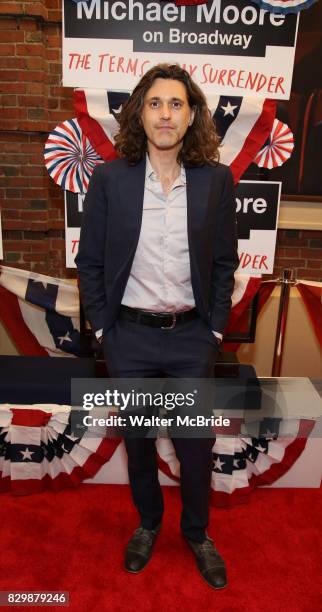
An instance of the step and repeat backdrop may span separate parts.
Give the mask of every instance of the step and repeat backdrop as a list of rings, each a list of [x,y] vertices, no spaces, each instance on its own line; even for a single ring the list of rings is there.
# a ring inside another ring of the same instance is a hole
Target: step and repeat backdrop
[[[49,136],[45,148],[45,163],[51,177],[65,190],[66,249],[66,267],[73,267],[77,252],[84,200],[91,174],[96,165],[115,158],[114,137],[118,130],[118,115],[136,83],[154,65],[161,62],[177,63],[185,68],[205,93],[209,108],[221,139],[221,161],[230,166],[235,180],[240,263],[239,272],[247,274],[272,274],[281,189],[281,181],[249,180],[245,173],[251,164],[256,164],[260,175],[261,169],[268,170],[284,164],[291,156],[294,146],[293,134],[288,125],[276,118],[276,100],[286,100],[290,97],[299,15],[271,12],[244,0],[234,4],[226,0],[214,0],[195,6],[179,6],[173,2],[157,2],[89,0],[81,2],[63,0],[63,85],[74,88],[75,118],[61,123]]]

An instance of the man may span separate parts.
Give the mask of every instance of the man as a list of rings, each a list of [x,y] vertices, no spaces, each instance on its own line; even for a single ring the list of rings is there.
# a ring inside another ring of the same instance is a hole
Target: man
[[[219,141],[203,94],[187,73],[177,65],[159,64],[145,74],[122,109],[116,144],[120,159],[97,167],[91,180],[86,200],[78,254],[76,258],[84,309],[96,335],[102,343],[110,377],[148,377],[201,378],[210,377],[230,310],[235,270],[238,265],[234,193],[231,171],[217,162]],[[199,570],[210,586],[223,589],[227,582],[224,562],[207,534],[213,439],[176,437],[173,442],[180,465],[182,507],[181,530],[195,556]],[[135,573],[143,569],[151,556],[154,543],[160,529],[163,510],[163,501],[158,476],[155,439],[130,437],[125,439],[132,496],[141,520],[126,549],[125,569]]]

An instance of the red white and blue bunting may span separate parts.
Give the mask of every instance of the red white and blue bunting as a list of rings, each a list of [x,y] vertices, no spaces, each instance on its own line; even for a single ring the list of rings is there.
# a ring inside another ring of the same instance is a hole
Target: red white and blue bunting
[[[260,167],[271,169],[282,165],[290,158],[294,148],[294,139],[293,134],[288,125],[275,118],[271,133],[267,141],[258,153],[254,159],[254,162]]]
[[[3,403],[0,407],[0,492],[10,491],[15,494],[20,495],[40,492],[47,489],[58,490],[65,488],[78,486],[84,479],[93,477],[104,463],[109,460],[119,442],[119,439],[95,438],[86,432],[78,438],[71,434],[70,417],[70,406],[48,404],[25,406],[13,406]]]
[[[298,13],[303,10],[311,7],[318,0],[253,0],[259,7],[273,13],[282,14],[294,13]]]
[[[63,122],[57,126],[50,134],[46,142],[44,152],[45,164],[48,172],[55,182],[65,190],[71,191],[75,193],[86,193],[88,188],[89,180],[96,165],[103,162],[99,155],[95,151],[78,123],[77,119],[71,119]]]
[[[104,464],[112,458],[121,441],[120,438],[111,438],[93,437],[92,433],[82,432],[79,437],[72,436],[70,423],[71,411],[70,406],[44,404],[28,406],[14,406],[3,403],[0,407],[0,492],[9,491],[17,495],[37,493],[47,489],[57,491],[65,488],[78,486],[83,480],[92,478]],[[259,423],[258,437],[234,437],[220,436],[216,430],[217,438],[213,448],[212,501],[214,505],[228,507],[247,500],[250,492],[255,486],[270,484],[287,472],[304,450],[307,438],[314,426],[314,420],[298,419],[293,422],[293,435],[284,436],[280,423],[271,419],[264,419]],[[177,483],[180,477],[180,469],[171,440],[161,437],[157,442],[160,471]],[[244,427],[240,421],[232,419],[233,427]]]
[[[21,354],[31,356],[44,355],[55,356],[81,356],[79,308],[79,291],[75,280],[59,279],[36,273],[0,265],[0,320],[16,345]],[[232,310],[229,328],[230,332],[239,327],[239,322],[257,291],[261,282],[261,277],[236,274],[234,292],[232,298]]]

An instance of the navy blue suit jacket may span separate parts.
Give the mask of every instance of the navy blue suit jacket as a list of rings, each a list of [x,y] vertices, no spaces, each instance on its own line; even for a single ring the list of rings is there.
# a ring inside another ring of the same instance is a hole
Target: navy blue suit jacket
[[[92,176],[84,204],[84,210],[78,254],[75,260],[78,269],[81,296],[86,316],[95,332],[102,328],[106,332],[116,321],[138,243],[142,219],[146,163],[145,158],[135,166],[130,166],[126,159],[120,159],[97,166]],[[213,166],[207,164],[201,167],[185,167],[187,183],[187,219],[192,288],[198,312],[214,331],[223,332],[230,312],[235,270],[238,266],[235,202],[232,174],[227,166],[220,164]]]

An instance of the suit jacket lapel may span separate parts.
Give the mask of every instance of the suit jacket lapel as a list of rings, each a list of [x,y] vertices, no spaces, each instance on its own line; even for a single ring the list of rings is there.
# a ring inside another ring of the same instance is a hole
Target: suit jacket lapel
[[[121,197],[120,200],[124,206],[124,229],[128,243],[128,249],[130,253],[136,250],[139,238],[142,222],[143,207],[145,180],[146,160],[145,156],[136,166],[129,166],[129,172],[127,181],[120,188]],[[195,256],[195,247],[202,218],[206,214],[210,187],[208,177],[209,167],[186,167],[187,193],[187,217],[188,239],[190,256],[194,262]]]
[[[208,178],[209,168],[204,166],[202,167],[186,167],[187,193],[187,215],[188,237],[190,256],[193,260],[195,256],[195,248],[198,237],[199,230],[203,219],[207,211],[208,200],[209,196],[209,187],[210,187]]]
[[[143,204],[144,196],[145,176],[146,162],[145,157],[135,166],[129,166],[126,181],[120,185],[119,191],[120,195],[119,202],[123,209],[122,227],[126,238],[129,251],[135,250],[138,242],[142,222]]]

